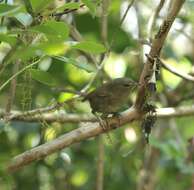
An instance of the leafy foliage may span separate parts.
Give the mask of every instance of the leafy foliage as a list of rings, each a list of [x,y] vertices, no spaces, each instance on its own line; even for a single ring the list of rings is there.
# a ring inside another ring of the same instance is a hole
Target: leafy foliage
[[[52,105],[53,101],[61,102],[74,96],[69,92],[59,92],[52,89],[63,88],[78,92],[87,85],[97,73],[104,53],[105,55],[103,62],[105,69],[98,73],[97,77],[91,85],[89,90],[93,89],[101,83],[102,79],[106,80],[112,76],[122,77],[126,76],[138,81],[143,65],[144,55],[150,45],[142,44],[148,37],[147,28],[158,2],[154,1],[138,1],[132,6],[124,23],[120,26],[121,16],[126,8],[127,1],[111,0],[106,14],[108,18],[107,25],[107,41],[102,41],[102,0],[85,0],[64,2],[47,0],[34,0],[16,1],[1,1],[0,6],[0,87],[15,74],[17,75],[16,90],[11,105],[11,110],[17,110],[21,111],[35,109]],[[177,118],[158,120],[150,136],[150,145],[146,146],[142,141],[140,125],[138,121],[110,133],[113,144],[109,144],[108,140],[104,137],[105,154],[104,163],[104,189],[137,189],[143,183],[152,190],[191,189],[194,170],[193,157],[193,145],[187,141],[194,135],[193,117],[186,117],[181,119]],[[1,154],[0,161],[0,186],[2,190],[13,189],[19,190],[28,189],[58,189],[85,190],[94,189],[95,185],[98,151],[97,141],[92,139],[79,143],[53,154],[18,171],[12,175],[7,175],[5,171],[7,162],[16,155],[44,143],[81,126],[86,123],[72,123],[48,122],[41,120],[36,122],[8,121],[1,115],[3,110],[9,105],[10,93],[12,84],[11,79],[6,88],[0,91],[0,117],[0,150]],[[162,53],[164,61],[185,73],[192,73],[194,60],[193,53],[193,39],[194,17],[192,10],[194,1],[187,1],[179,17],[174,24]],[[154,100],[158,107],[169,107],[182,105],[193,106],[193,83],[187,82],[162,68],[161,79],[157,84],[157,92],[154,96]],[[71,114],[91,113],[90,106],[78,100],[66,104],[57,112]],[[155,24],[154,33],[158,29],[164,14],[169,10],[165,6]],[[129,105],[134,100],[136,91],[130,95]],[[40,60],[37,64],[27,67],[38,60]],[[142,173],[146,176],[142,180]],[[23,68],[24,72],[18,74]],[[69,13],[65,14],[68,9]]]

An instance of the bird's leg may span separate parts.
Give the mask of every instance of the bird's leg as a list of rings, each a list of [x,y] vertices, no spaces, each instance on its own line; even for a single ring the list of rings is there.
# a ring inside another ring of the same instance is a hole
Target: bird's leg
[[[109,124],[107,120],[108,114],[105,114],[105,113],[101,115],[101,118],[105,123],[104,127],[106,131],[107,130],[109,129]]]
[[[112,113],[114,118],[115,116],[118,120],[118,126],[122,125],[121,124],[121,122],[120,118],[121,114],[117,112],[113,112],[115,113]]]
[[[96,112],[92,111],[92,112],[96,117],[98,119],[100,126],[104,129],[102,130],[106,131],[106,126],[105,126],[107,123],[105,120],[106,124],[105,124],[103,120]]]
[[[102,119],[100,116],[97,116],[97,118],[99,121],[100,126],[102,127],[105,132],[107,129],[107,121]]]
[[[91,112],[95,115],[99,122],[99,124],[102,128],[104,132],[105,131],[106,133],[107,129],[108,129],[110,128],[106,126],[109,126],[107,119],[108,114],[107,116],[107,114],[103,114],[100,118],[100,116],[96,114],[97,113],[93,111]],[[113,145],[113,142],[109,134],[107,132],[106,136],[107,134],[107,138],[111,145],[112,143]]]
[[[103,121],[105,121],[105,125],[102,126],[105,128],[102,128],[106,131],[110,129],[109,124],[107,119],[108,115],[109,114],[104,114],[106,113],[102,114],[101,119],[103,118]],[[109,142],[109,143],[113,145],[113,142],[109,133],[107,131],[106,135],[107,133],[107,138]],[[104,123],[103,122],[103,124],[104,124]]]

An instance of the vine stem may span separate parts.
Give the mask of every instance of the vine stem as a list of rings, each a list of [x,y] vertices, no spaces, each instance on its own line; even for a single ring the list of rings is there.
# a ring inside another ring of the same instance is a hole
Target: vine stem
[[[9,84],[9,82],[10,82],[16,77],[31,67],[39,63],[41,59],[38,60],[28,65],[13,75],[5,82],[0,86],[0,91],[2,91],[5,86]]]

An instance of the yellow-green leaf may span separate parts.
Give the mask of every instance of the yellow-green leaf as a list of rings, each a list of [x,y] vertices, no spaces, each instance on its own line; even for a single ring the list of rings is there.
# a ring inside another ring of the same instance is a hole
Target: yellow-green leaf
[[[88,42],[87,41],[78,43],[77,44],[72,46],[73,48],[81,50],[88,53],[92,53],[97,54],[102,53],[106,51],[106,47],[105,49],[104,45],[98,43],[92,42]]]
[[[32,31],[34,31],[38,32],[43,33],[49,38],[51,36],[52,36],[56,39],[59,39],[64,40],[68,37],[69,33],[69,27],[63,22],[51,21],[47,21],[49,22],[46,22],[42,24],[31,28]]]

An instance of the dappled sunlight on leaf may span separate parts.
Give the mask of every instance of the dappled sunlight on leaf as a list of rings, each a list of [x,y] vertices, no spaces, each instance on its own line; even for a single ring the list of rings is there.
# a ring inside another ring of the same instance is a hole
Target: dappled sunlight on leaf
[[[56,136],[56,132],[54,128],[49,127],[49,129],[48,127],[45,131],[44,137],[46,141],[48,141],[54,139]]]
[[[113,54],[112,53],[110,57],[109,55],[109,59],[106,61],[105,66],[105,70],[111,78],[116,78],[123,77],[125,74],[126,68],[126,66],[127,68],[126,63],[123,57],[122,56],[118,56]]]
[[[58,102],[63,102],[67,100],[72,98],[74,95],[75,94],[69,93],[60,93],[59,97],[58,98]]]
[[[82,186],[87,182],[88,178],[88,173],[87,175],[86,171],[82,170],[78,170],[75,172],[74,173],[71,178],[71,180],[72,184],[78,187],[81,187]]]
[[[191,70],[192,66],[189,60],[185,58],[181,59],[178,63],[176,60],[171,59],[165,60],[165,63],[170,65],[177,69],[179,71],[185,73],[189,73]],[[165,82],[169,87],[173,89],[177,87],[177,86],[180,82],[182,79],[179,77],[175,75],[164,69],[162,69],[162,74]]]

